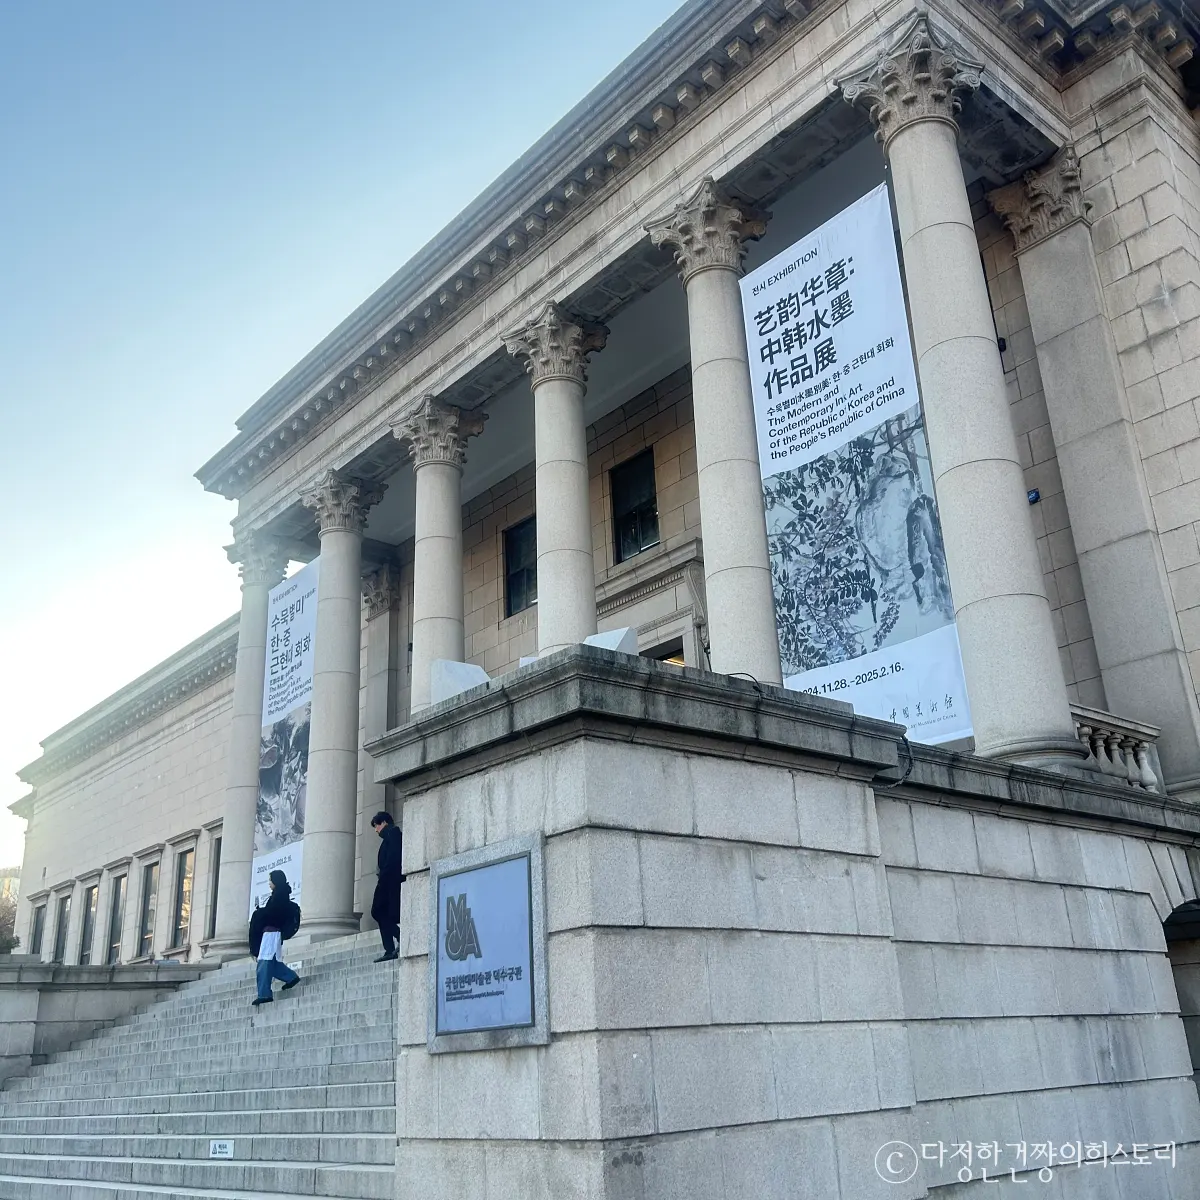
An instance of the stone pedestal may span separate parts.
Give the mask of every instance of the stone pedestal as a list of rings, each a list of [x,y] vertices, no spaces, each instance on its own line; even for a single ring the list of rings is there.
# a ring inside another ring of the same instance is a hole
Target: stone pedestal
[[[360,928],[354,905],[361,642],[361,542],[368,509],[380,499],[383,490],[329,471],[301,497],[305,505],[316,510],[321,544],[321,562],[316,622],[305,827],[301,933],[315,939],[355,932]]]
[[[957,148],[959,97],[979,85],[979,67],[946,48],[920,16],[875,66],[841,85],[847,99],[867,105],[890,164],[921,392],[977,749],[982,754],[1033,764],[1081,761],[1083,750],[1076,739],[1032,527],[988,295]]]
[[[255,819],[258,800],[263,691],[266,657],[269,590],[282,580],[287,559],[274,543],[262,535],[247,534],[229,551],[232,558],[241,563],[242,603],[229,740],[228,771],[222,829],[220,877],[214,938],[206,946],[206,957],[231,957],[245,954],[249,913]],[[97,910],[98,944],[107,947],[108,910]],[[127,919],[136,904],[131,898],[138,882],[131,877],[127,883],[126,908]]]
[[[1069,146],[1042,170],[990,194],[989,200],[1013,233],[1048,412],[1108,706],[1118,715],[1156,724],[1163,730],[1157,747],[1171,792],[1200,792],[1200,716],[1098,272],[1074,152]]]
[[[596,632],[595,567],[592,542],[585,418],[583,408],[588,354],[603,347],[608,331],[575,323],[556,304],[547,304],[535,317],[503,338],[510,353],[525,360],[534,395],[537,523],[538,653],[543,656],[578,643]]]

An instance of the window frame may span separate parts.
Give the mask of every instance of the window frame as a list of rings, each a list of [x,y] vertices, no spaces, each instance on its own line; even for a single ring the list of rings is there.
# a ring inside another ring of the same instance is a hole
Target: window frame
[[[537,538],[535,513],[503,530],[504,605],[505,619],[515,616],[537,605]],[[510,548],[517,535],[528,529],[532,529],[532,561],[515,568],[511,565],[512,556]],[[520,607],[514,607],[513,581],[520,573],[525,601]]]
[[[194,844],[177,848],[175,853],[174,882],[172,901],[172,918],[170,950],[184,949],[189,943],[194,913],[196,848]],[[182,903],[181,892],[186,878],[187,885],[187,921],[181,925],[180,914]],[[183,871],[185,857],[189,860],[186,877]]]
[[[657,485],[653,446],[649,446],[609,469],[610,510],[613,527],[613,545],[614,565],[629,561],[661,543],[657,497]],[[623,476],[628,477],[634,466],[649,465],[650,499],[639,504],[632,504],[623,511],[618,511],[618,480]],[[637,549],[624,553],[622,547],[622,522],[630,517],[635,519]],[[648,538],[648,526],[652,519],[654,536]]]
[[[48,899],[44,897],[34,904],[30,930],[30,940],[29,953],[40,957],[45,939],[45,926],[47,917]]]
[[[57,964],[65,964],[73,893],[73,889],[70,891],[55,893],[55,929],[50,961]]]
[[[129,870],[127,869],[120,874],[111,876],[108,910],[108,930],[105,951],[105,965],[115,965],[120,962],[123,945],[123,936],[128,893]]]
[[[158,893],[161,880],[161,859],[157,858],[151,861],[143,862],[141,870],[141,884],[138,914],[138,937],[134,959],[152,958],[157,910]],[[153,887],[148,885],[152,877]]]
[[[99,913],[98,905],[100,885],[98,879],[94,882],[83,884],[81,896],[81,931],[77,959],[78,965],[92,965],[92,960],[96,929],[96,919]],[[87,903],[90,895],[91,903]]]
[[[206,929],[206,940],[210,940],[216,937],[217,908],[219,897],[221,854],[223,839],[223,834],[216,834],[211,841],[213,861],[210,875],[211,881],[208,908],[208,915]]]

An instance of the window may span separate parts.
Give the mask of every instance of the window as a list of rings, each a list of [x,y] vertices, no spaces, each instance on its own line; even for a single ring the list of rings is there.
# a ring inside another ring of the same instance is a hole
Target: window
[[[55,934],[52,961],[56,963],[63,963],[65,958],[67,933],[70,915],[71,895],[67,894],[58,898],[57,905]]]
[[[87,965],[91,963],[99,890],[98,885],[91,885],[85,889],[83,894],[82,927],[78,961],[80,965]]]
[[[106,965],[112,965],[118,963],[120,959],[128,875],[121,875],[113,878],[110,905],[110,914]]]
[[[171,943],[172,948],[187,945],[190,929],[193,883],[194,849],[186,849],[178,853],[176,863],[173,931]]]
[[[146,957],[152,955],[159,869],[159,864],[156,862],[143,866],[143,873],[137,957]]]
[[[659,532],[653,456],[653,449],[648,449],[610,471],[614,527],[615,561],[622,562],[659,542]]]
[[[222,838],[218,836],[213,840],[213,852],[212,885],[210,895],[207,934],[208,940],[214,938],[216,934],[217,908],[219,893]]]
[[[40,955],[42,951],[46,917],[46,904],[42,903],[34,909],[29,949],[31,954]]]
[[[530,518],[506,530],[504,536],[505,583],[505,602],[506,616],[511,616],[533,605],[537,601],[536,548],[536,516]]]

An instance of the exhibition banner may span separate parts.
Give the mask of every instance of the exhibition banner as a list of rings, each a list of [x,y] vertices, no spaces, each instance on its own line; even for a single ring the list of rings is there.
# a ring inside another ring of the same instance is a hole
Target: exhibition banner
[[[882,184],[805,238],[743,278],[741,285],[784,680],[786,687],[851,702],[859,713],[905,724],[912,739],[933,744],[970,736],[972,729],[886,185]]]
[[[292,887],[292,899],[300,904],[303,861],[303,847],[319,567],[317,558],[272,590],[269,597],[266,664],[263,693],[263,724],[260,748],[259,792],[255,822],[250,909],[262,904],[269,894],[268,876],[272,870],[283,869]]]

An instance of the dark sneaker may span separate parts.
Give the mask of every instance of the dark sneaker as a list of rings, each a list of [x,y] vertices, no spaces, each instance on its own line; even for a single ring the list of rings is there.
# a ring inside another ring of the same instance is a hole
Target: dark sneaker
[[[282,993],[288,991],[296,986],[301,981],[301,977],[297,976],[296,978],[283,984],[281,988]]]
[[[256,1007],[265,1004],[273,1003],[273,998],[269,997],[270,998],[255,998],[252,1002],[252,1006]]]
[[[394,960],[398,958],[398,952],[394,950],[385,952],[373,961],[377,963]]]

